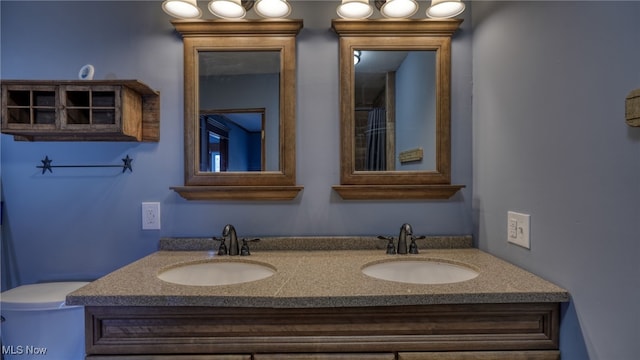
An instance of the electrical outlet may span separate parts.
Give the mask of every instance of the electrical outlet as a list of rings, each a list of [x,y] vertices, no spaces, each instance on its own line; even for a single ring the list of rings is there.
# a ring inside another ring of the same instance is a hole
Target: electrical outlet
[[[530,249],[530,215],[509,211],[508,210],[507,231],[507,238],[508,242],[525,248]]]
[[[142,202],[142,230],[160,230],[160,202]]]

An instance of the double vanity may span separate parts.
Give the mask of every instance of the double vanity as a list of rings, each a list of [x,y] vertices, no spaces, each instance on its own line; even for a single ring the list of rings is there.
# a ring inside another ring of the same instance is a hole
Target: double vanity
[[[429,237],[417,240],[419,254],[386,254],[387,242],[375,237],[327,237],[265,238],[251,244],[251,256],[218,255],[216,242],[211,239],[191,238],[165,238],[160,241],[160,250],[87,285],[68,296],[67,304],[86,306],[86,359],[229,359],[260,360],[283,359],[396,359],[401,360],[458,359],[558,359],[559,304],[570,300],[567,291],[532,274],[472,247],[471,237]]]

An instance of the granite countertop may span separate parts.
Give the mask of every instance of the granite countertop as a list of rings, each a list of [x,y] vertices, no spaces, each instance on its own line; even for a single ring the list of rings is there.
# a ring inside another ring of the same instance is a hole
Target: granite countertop
[[[162,239],[159,251],[115,271],[68,295],[66,305],[105,306],[199,306],[292,308],[448,304],[543,302],[565,302],[570,299],[567,291],[526,271],[470,246],[470,237],[452,238],[427,239],[420,243],[420,255],[385,255],[384,248],[387,242],[370,240],[376,238],[333,238],[329,240],[325,238],[306,239],[307,243],[316,245],[295,251],[300,242],[282,239],[280,246],[271,247],[276,241],[263,241],[252,245],[251,256],[219,256],[207,247],[212,247],[206,239]],[[181,264],[204,261],[228,261],[255,262],[269,265],[277,270],[275,274],[262,280],[232,285],[206,286],[190,286],[168,283],[157,278],[157,274],[163,270]],[[364,275],[360,270],[366,265],[375,261],[402,259],[425,259],[464,265],[480,272],[476,278],[458,283],[435,285],[409,284],[380,280]],[[441,245],[451,244],[467,246],[462,248],[433,248],[433,243]],[[364,249],[333,249],[344,247],[345,242]]]

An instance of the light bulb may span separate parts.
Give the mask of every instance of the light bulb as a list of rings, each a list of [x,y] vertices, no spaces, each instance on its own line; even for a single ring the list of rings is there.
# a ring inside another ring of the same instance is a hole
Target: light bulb
[[[288,16],[291,12],[291,7],[286,0],[259,0],[256,2],[255,9],[256,13],[261,16],[267,18],[284,18]]]
[[[197,18],[201,17],[202,13],[200,9],[197,5],[196,0],[165,0],[162,4],[162,9],[168,14],[176,18],[189,19]]]
[[[342,0],[341,4],[337,10],[337,14],[341,17],[347,19],[363,19],[367,18],[372,15],[373,9],[369,4],[368,0]]]
[[[413,16],[417,12],[418,8],[418,4],[413,0],[388,0],[381,6],[380,11],[382,15],[388,18],[407,18]]]
[[[245,17],[246,11],[241,4],[241,0],[212,0],[209,4],[209,9],[212,14],[221,18],[226,19],[240,19]]]
[[[464,11],[465,7],[464,3],[459,0],[433,0],[431,6],[427,9],[426,14],[427,17],[441,19],[454,17],[460,14]]]

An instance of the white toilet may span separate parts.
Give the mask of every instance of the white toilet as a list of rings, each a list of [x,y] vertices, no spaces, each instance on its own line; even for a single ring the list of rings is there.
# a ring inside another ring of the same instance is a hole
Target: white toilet
[[[85,358],[84,313],[84,306],[66,306],[65,299],[68,294],[87,284],[87,282],[55,282],[20,286],[0,294],[0,311],[2,316],[1,335],[3,360],[20,359],[67,360],[81,360]]]

